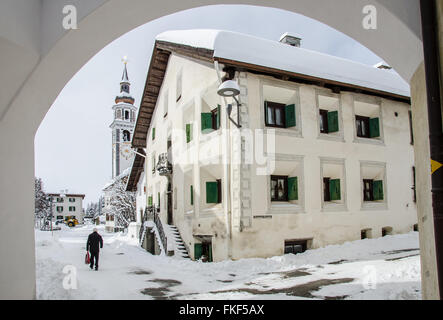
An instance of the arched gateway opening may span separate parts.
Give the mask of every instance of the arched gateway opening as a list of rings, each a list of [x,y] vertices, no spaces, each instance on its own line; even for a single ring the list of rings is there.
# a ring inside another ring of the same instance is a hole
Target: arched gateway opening
[[[94,2],[80,2],[77,7],[79,21],[77,30],[64,30],[61,23],[64,3],[50,4],[44,1],[39,5],[30,6],[25,13],[32,23],[22,26],[22,35],[7,30],[0,39],[12,56],[7,65],[2,64],[5,74],[16,74],[9,82],[0,105],[0,145],[2,151],[0,210],[2,219],[0,249],[2,256],[7,257],[0,266],[0,298],[35,298],[35,261],[32,211],[33,213],[34,135],[50,106],[68,81],[92,56],[113,40],[138,26],[153,20],[179,11],[211,4],[215,2],[198,0],[182,2],[167,0],[161,2],[135,1],[129,6],[122,0],[98,0]],[[410,81],[423,59],[420,32],[419,6],[417,1],[373,1],[379,23],[376,29],[365,29],[363,23],[367,1],[353,0],[332,1],[326,0],[303,0],[297,1],[277,0],[272,2],[272,7],[299,13],[324,23],[358,41],[378,55],[397,70],[406,81]],[[269,1],[226,1],[219,4],[245,4],[269,6]],[[18,7],[12,5],[8,14],[15,19],[23,11]],[[9,239],[19,239],[12,247]],[[17,198],[17,193],[22,198],[18,201],[10,201]],[[20,73],[15,71],[21,63]],[[43,30],[38,35],[36,29]],[[7,80],[2,78],[2,85]],[[45,18],[40,21],[37,16]],[[16,27],[11,23],[10,28]]]

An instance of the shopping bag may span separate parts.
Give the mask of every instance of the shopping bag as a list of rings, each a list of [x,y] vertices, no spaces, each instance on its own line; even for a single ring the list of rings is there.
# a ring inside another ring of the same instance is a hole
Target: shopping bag
[[[90,256],[88,251],[87,250],[85,257],[85,264],[89,264],[90,262]]]

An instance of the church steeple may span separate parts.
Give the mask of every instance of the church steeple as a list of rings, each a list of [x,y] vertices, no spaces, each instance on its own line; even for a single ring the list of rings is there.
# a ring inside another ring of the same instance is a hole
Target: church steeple
[[[124,67],[122,77],[120,84],[120,94],[116,97],[115,101],[117,104],[122,102],[125,103],[134,104],[135,100],[134,99],[130,94],[130,85],[127,68],[127,60],[125,56],[123,59]]]
[[[129,94],[129,90],[130,84],[128,76],[127,67],[127,61],[125,61],[124,64],[124,68],[121,82],[120,83],[120,92],[125,92]]]
[[[137,108],[134,104],[134,99],[130,93],[130,84],[127,67],[127,60],[125,56],[123,60],[124,65],[123,72],[120,83],[120,93],[115,98],[115,105],[112,107],[114,115],[114,119],[110,127],[112,130],[112,143],[113,147],[112,156],[112,177],[114,178],[122,173],[126,169],[132,165],[134,154],[131,150],[131,139],[134,132],[136,121],[136,114]]]

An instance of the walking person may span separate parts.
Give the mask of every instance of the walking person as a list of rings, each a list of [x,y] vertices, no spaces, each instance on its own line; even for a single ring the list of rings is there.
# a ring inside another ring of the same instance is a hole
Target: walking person
[[[103,248],[103,240],[100,234],[98,234],[97,229],[98,228],[94,228],[92,233],[88,236],[86,247],[86,251],[90,251],[90,269],[93,269],[94,263],[95,260],[95,268],[96,272],[98,270],[98,266],[99,254],[100,248]]]

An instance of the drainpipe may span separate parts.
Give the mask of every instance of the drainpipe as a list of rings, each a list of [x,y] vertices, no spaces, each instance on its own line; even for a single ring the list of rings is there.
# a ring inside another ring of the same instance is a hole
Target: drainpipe
[[[434,165],[439,163],[443,165],[443,138],[442,115],[441,103],[442,101],[441,93],[442,85],[440,74],[440,64],[438,30],[436,4],[436,0],[420,0],[422,27],[422,32],[426,78],[428,111],[429,133],[430,151],[431,161]],[[432,187],[431,187],[435,240],[438,282],[440,301],[443,297],[443,168],[437,169],[437,166],[433,166],[432,173]]]
[[[224,160],[223,169],[226,179],[224,191],[224,194],[226,194],[226,210],[225,214],[226,218],[226,225],[228,240],[228,259],[232,259],[232,226],[231,193],[231,173],[230,168],[231,158],[230,135],[230,121],[227,120],[227,116],[225,118],[223,129],[225,134],[225,140],[226,152],[224,156]],[[220,73],[218,61],[214,60],[214,65],[220,85],[222,83],[222,79]],[[223,97],[224,103],[224,107],[226,107],[227,103],[226,97]]]

